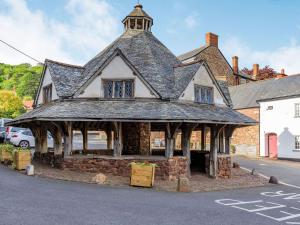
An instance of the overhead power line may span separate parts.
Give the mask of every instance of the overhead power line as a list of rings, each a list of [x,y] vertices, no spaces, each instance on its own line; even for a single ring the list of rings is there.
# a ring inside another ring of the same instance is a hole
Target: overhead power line
[[[36,61],[38,63],[44,64],[43,63],[27,54],[13,46],[6,42],[0,39],[0,42],[4,43],[6,45],[16,51],[29,58],[32,60]]]

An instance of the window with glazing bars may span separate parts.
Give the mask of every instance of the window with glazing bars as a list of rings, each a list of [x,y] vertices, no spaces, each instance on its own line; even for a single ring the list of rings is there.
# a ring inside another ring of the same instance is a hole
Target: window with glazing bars
[[[134,96],[134,81],[132,80],[104,80],[103,83],[104,94],[104,98],[133,98]]]
[[[52,99],[52,84],[51,84],[49,85],[48,85],[44,87],[43,88],[43,103],[47,103],[51,101]]]
[[[300,136],[295,136],[295,150],[300,150]]]
[[[300,103],[296,103],[295,106],[295,117],[300,117]]]
[[[211,87],[202,86],[198,85],[195,85],[195,102],[207,104],[213,104],[213,88]]]

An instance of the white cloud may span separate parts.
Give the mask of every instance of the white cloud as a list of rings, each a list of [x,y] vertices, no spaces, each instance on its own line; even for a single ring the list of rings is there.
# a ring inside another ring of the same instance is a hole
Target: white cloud
[[[197,26],[198,22],[198,15],[194,13],[195,14],[192,14],[186,17],[184,21],[186,25],[189,29],[195,28]]]
[[[47,17],[43,12],[36,10],[34,11],[29,9],[25,0],[0,0],[1,8],[3,5],[5,10],[0,10],[0,39],[8,42],[34,57],[42,61],[46,58],[73,63],[84,63],[100,51],[118,35],[119,21],[115,15],[116,13],[108,3],[104,0],[69,0],[65,7],[65,12],[70,19],[66,22],[58,21],[57,19]],[[16,64],[25,62],[36,63],[0,43],[0,62]]]
[[[299,61],[300,51],[300,46],[296,39],[292,38],[288,44],[273,50],[274,51],[260,51],[250,48],[247,44],[243,42],[239,39],[235,37],[231,37],[225,41],[221,48],[224,52],[228,59],[231,59],[231,57],[237,55],[239,58],[240,67],[245,67],[251,68],[253,63],[258,63],[262,66],[269,65],[277,71],[279,71],[284,67],[286,74],[293,74],[300,73],[300,65]],[[228,61],[231,62],[231,60]]]

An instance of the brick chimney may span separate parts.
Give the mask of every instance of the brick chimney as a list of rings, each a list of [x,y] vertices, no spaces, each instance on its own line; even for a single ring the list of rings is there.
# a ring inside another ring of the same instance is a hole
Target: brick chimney
[[[206,33],[206,45],[209,46],[213,46],[218,47],[218,35],[214,34],[209,32],[210,33]]]
[[[238,58],[237,56],[233,56],[232,59],[232,63],[233,71],[236,75],[237,74],[239,73]]]
[[[259,73],[259,64],[253,64],[253,74],[252,78],[255,80],[257,80]]]

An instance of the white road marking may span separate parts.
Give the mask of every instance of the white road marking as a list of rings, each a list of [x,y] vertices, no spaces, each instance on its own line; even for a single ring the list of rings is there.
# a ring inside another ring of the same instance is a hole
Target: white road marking
[[[300,186],[298,186],[294,185],[279,181],[279,185],[280,184],[291,187],[298,189],[300,189]],[[266,179],[269,179],[270,177],[265,175],[261,173],[257,173],[258,175]],[[249,169],[244,167],[240,167],[240,168],[245,170],[249,172],[251,172],[253,171]]]

